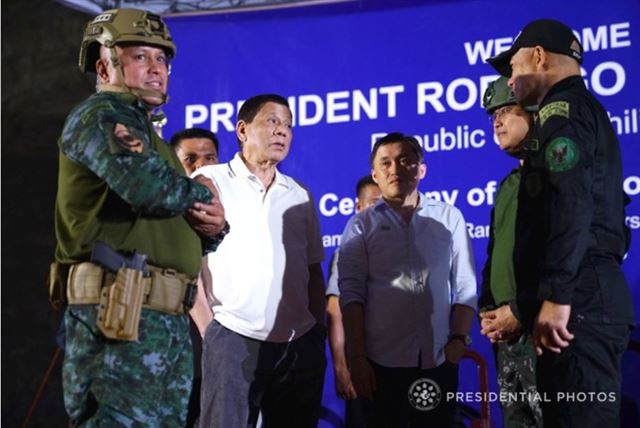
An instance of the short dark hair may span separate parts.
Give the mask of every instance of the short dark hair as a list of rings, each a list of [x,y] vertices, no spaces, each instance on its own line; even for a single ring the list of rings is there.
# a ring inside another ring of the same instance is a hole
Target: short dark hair
[[[366,187],[370,185],[376,186],[377,187],[378,185],[373,179],[371,175],[366,175],[359,179],[356,185],[356,194],[358,198],[360,198],[360,194],[362,190]]]
[[[282,105],[290,109],[287,99],[277,94],[260,94],[252,97],[246,100],[242,105],[237,115],[237,120],[246,122],[247,123],[251,123],[264,104],[271,102]]]
[[[203,138],[211,140],[215,146],[216,152],[219,152],[219,142],[217,136],[212,132],[208,130],[201,128],[190,128],[174,133],[171,138],[170,141],[171,146],[175,149],[179,146],[180,142],[185,139],[198,138]]]
[[[415,137],[403,134],[399,132],[394,132],[388,134],[379,140],[375,143],[370,156],[370,163],[373,167],[375,157],[379,148],[386,145],[394,143],[400,143],[408,145],[415,155],[420,163],[423,163],[423,155],[422,148]]]

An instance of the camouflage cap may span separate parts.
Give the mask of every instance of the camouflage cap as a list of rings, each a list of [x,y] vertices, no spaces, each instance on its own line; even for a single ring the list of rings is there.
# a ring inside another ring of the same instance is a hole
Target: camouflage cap
[[[108,10],[97,16],[91,21],[86,26],[80,50],[79,61],[79,67],[84,72],[96,72],[95,64],[99,56],[99,49],[101,45],[109,48],[122,43],[135,43],[160,47],[166,51],[169,57],[175,57],[176,47],[166,25],[160,16],[143,10],[123,8]]]

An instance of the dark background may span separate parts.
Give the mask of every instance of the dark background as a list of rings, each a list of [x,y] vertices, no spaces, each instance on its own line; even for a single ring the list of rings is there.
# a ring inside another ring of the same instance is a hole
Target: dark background
[[[49,264],[53,258],[55,244],[53,217],[57,178],[57,140],[66,116],[72,107],[94,91],[94,83],[91,78],[82,74],[77,66],[78,53],[84,26],[91,16],[65,7],[50,0],[6,0],[1,2],[2,47],[1,174],[2,208],[2,261],[1,266],[2,296],[2,369],[2,427],[20,427],[56,347],[53,337],[62,314],[53,310],[47,301],[46,280]],[[63,427],[67,425],[61,390],[60,367],[59,361],[28,427]]]

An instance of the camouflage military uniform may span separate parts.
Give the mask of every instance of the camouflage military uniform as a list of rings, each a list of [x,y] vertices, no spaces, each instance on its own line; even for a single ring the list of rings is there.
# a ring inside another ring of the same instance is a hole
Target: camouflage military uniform
[[[514,342],[500,342],[494,345],[495,354],[498,371],[497,376],[499,388],[505,399],[501,399],[503,418],[505,428],[533,428],[542,426],[542,411],[536,385],[535,368],[536,356],[534,350],[532,338],[530,334],[523,334]]]
[[[520,169],[515,169],[502,181],[496,198],[491,220],[491,234],[488,250],[488,258],[483,271],[482,292],[479,300],[480,312],[497,307],[502,304],[511,304],[515,315],[519,312],[515,309],[516,283],[512,258],[515,235],[515,225],[518,201],[517,196],[520,180]],[[516,428],[542,427],[542,414],[541,405],[536,396],[536,383],[535,370],[536,358],[531,335],[526,333],[511,342],[500,342],[494,345],[498,383],[501,394],[507,396],[507,400],[501,400],[504,426]]]
[[[96,326],[96,307],[92,305],[76,305],[66,310],[65,323],[68,337],[63,370],[63,382],[65,393],[65,405],[74,421],[81,422],[86,416],[92,415],[82,426],[91,427],[179,427],[185,424],[187,407],[191,389],[193,361],[189,332],[189,322],[186,316],[173,316],[150,310],[143,309],[140,325],[140,336],[138,342],[126,342],[104,339]]]
[[[181,165],[170,147],[154,133],[145,108],[135,95],[101,92],[90,97],[69,115],[59,142],[60,154],[59,185],[56,206],[57,261],[66,264],[87,262],[94,242],[99,239],[118,251],[136,250],[147,255],[149,264],[179,271],[193,278],[198,274],[201,258],[200,238],[195,234],[181,214],[195,202],[208,202],[212,198],[209,189],[183,176]],[[64,314],[67,334],[63,376],[65,406],[74,424],[83,426],[176,427],[184,425],[191,384],[193,359],[187,315],[171,315],[147,309],[142,310],[138,342],[105,339],[96,326],[96,305],[70,305]]]

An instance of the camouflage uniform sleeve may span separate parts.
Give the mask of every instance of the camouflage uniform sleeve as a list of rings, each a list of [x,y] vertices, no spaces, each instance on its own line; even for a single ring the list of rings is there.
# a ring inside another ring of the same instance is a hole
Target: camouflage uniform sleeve
[[[71,160],[84,166],[106,182],[109,188],[125,201],[136,211],[148,216],[160,217],[180,215],[195,202],[209,202],[213,196],[206,187],[182,175],[171,166],[151,145],[151,126],[142,113],[135,110],[133,106],[117,105],[108,100],[103,100],[79,111],[72,113],[66,122],[61,141],[61,150]]]
[[[547,184],[544,199],[544,222],[546,229],[543,257],[540,265],[541,273],[538,296],[541,300],[547,300],[560,304],[570,304],[574,288],[578,281],[578,270],[588,245],[590,223],[593,213],[593,203],[591,191],[594,152],[596,144],[595,118],[586,105],[575,99],[559,99],[548,103],[540,109],[539,116],[543,153],[547,179]]]

